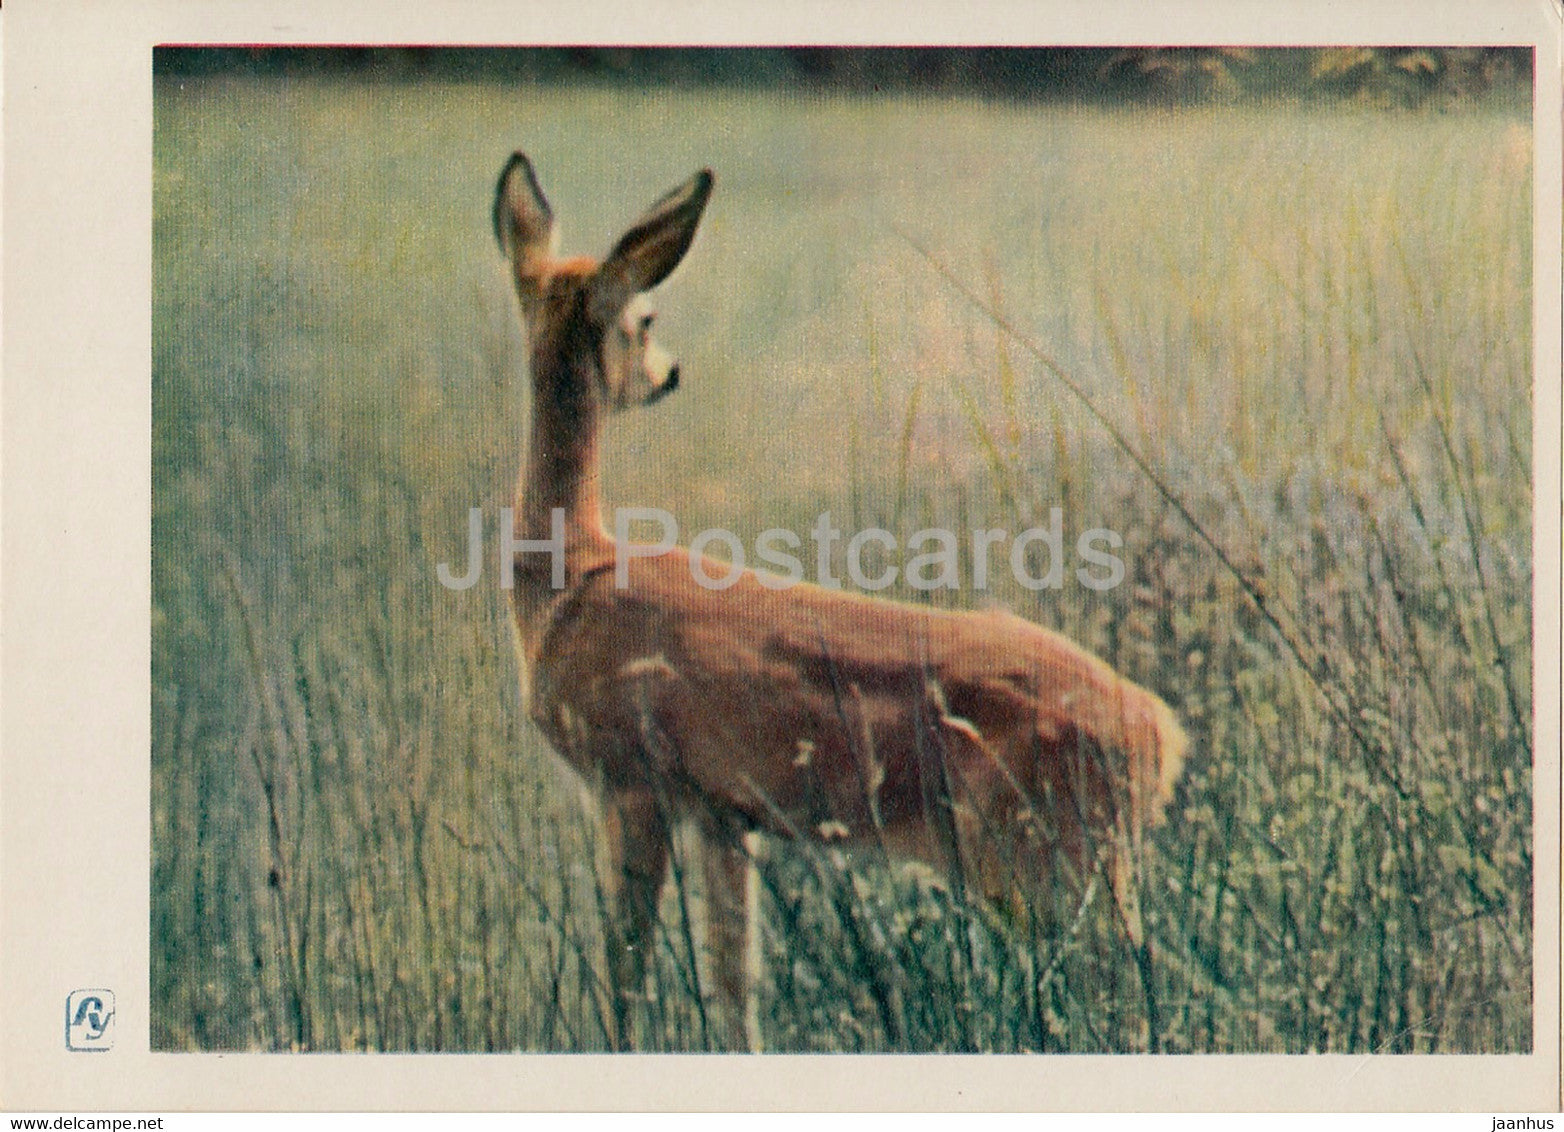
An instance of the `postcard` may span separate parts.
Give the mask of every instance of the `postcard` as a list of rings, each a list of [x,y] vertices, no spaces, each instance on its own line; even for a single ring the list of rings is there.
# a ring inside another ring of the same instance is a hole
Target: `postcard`
[[[11,1109],[1553,1109],[1559,1101],[1560,247],[1559,12],[1519,2],[1459,13],[1373,3],[1339,24],[1270,4],[1142,15],[1013,5],[702,10],[658,3],[593,12],[17,3],[5,27],[5,364],[3,1105]]]

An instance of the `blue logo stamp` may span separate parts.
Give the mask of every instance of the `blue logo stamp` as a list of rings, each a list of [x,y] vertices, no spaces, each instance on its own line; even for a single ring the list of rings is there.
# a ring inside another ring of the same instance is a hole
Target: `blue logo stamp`
[[[112,1048],[115,1005],[113,992],[105,989],[81,989],[73,992],[68,996],[66,1014],[66,1043],[68,1049],[76,1051],[102,1051]]]

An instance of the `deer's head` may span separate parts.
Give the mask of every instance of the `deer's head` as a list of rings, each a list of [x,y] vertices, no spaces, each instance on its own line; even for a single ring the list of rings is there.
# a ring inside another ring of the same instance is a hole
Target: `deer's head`
[[[526,156],[518,152],[508,162],[498,181],[493,215],[496,238],[509,261],[529,336],[534,383],[538,391],[563,406],[621,408],[654,402],[677,387],[680,371],[672,357],[651,339],[654,311],[647,292],[665,279],[687,253],[712,189],[713,173],[704,169],[653,205],[622,237],[604,260],[556,256],[557,230],[553,214]]]

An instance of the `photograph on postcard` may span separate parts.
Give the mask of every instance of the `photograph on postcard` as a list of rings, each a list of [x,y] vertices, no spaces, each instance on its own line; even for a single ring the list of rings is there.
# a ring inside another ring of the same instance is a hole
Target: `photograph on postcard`
[[[160,48],[153,54],[150,1043],[154,1051],[1516,1054],[1533,1050],[1533,56],[1530,47],[1296,48]]]

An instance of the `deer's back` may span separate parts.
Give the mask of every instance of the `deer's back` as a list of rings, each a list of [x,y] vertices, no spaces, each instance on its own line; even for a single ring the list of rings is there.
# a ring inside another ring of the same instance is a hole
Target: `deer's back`
[[[853,838],[904,822],[919,822],[942,787],[985,804],[1003,795],[1043,796],[1079,787],[1083,765],[1099,776],[1110,773],[1109,754],[1135,782],[1143,819],[1154,818],[1182,760],[1184,737],[1165,704],[1062,636],[1002,612],[952,613],[801,584],[771,590],[751,571],[724,591],[702,587],[693,581],[687,552],[677,549],[655,558],[631,559],[628,587],[616,588],[613,570],[598,571],[580,586],[539,640],[534,669],[534,713],[568,759],[573,745],[596,772],[630,781],[651,772],[700,799],[735,809],[755,824],[789,834],[825,826]],[[1105,778],[1089,788],[1109,792],[1117,785]],[[727,568],[714,562],[707,575],[721,578]]]

